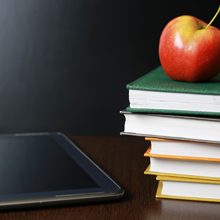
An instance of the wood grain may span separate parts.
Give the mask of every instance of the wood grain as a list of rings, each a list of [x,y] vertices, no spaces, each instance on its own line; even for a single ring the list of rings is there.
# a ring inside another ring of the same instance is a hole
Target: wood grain
[[[63,207],[26,210],[2,212],[0,214],[0,219],[26,219],[30,220],[35,219],[51,219],[55,220],[64,219],[72,219],[83,220],[98,219],[107,220],[114,219],[125,220],[158,219],[168,220],[179,219],[185,219],[190,220],[201,219],[220,219],[220,211],[219,213],[220,204],[216,203],[197,202],[169,200],[155,200],[155,194],[157,183],[154,177],[144,175],[143,173],[149,161],[143,155],[147,148],[146,143],[143,138],[137,137],[113,136],[103,136],[99,137],[89,136],[70,136],[80,147],[85,152],[93,159],[114,179],[126,190],[126,195],[121,201],[98,204],[92,204]]]

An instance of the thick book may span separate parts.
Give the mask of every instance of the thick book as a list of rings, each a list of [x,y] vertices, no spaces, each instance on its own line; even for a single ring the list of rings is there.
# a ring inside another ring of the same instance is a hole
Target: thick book
[[[164,176],[157,176],[157,180],[159,180],[159,182],[156,194],[156,198],[176,199],[185,200],[201,201],[214,202],[220,202],[220,181],[209,180],[197,179],[184,178],[178,177],[179,178],[174,177]]]
[[[191,140],[205,142],[220,143],[220,117],[196,117],[184,115],[174,115],[156,114],[136,113],[132,113],[125,111],[121,111],[125,118],[124,131],[120,134],[131,135],[149,137],[154,137],[174,139],[187,140]]]
[[[144,156],[162,158],[171,158],[175,159],[184,160],[213,161],[220,162],[220,144],[203,142],[187,141],[174,140],[168,139],[150,138],[146,138],[147,141],[150,141],[150,146],[145,153]]]
[[[195,83],[181,82],[175,81],[167,77],[164,71],[160,65],[159,67],[146,74],[134,81],[128,84],[127,87],[129,90],[129,98],[130,106],[126,109],[131,112],[138,112],[161,113],[170,114],[205,115],[209,115],[220,116],[220,75],[216,76],[215,78],[208,82],[199,83]]]

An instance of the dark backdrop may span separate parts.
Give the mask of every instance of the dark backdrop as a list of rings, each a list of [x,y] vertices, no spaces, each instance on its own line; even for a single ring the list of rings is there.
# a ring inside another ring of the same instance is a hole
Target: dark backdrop
[[[159,37],[163,27],[170,19],[183,14],[192,14],[208,22],[217,9],[219,1],[204,0],[202,1],[183,0],[156,1],[140,0],[134,1],[120,0],[20,0],[0,0],[0,133],[40,131],[60,131],[78,134],[108,134],[119,133],[123,128],[123,117],[119,115],[119,111],[128,105],[127,91],[125,85],[151,69],[159,65],[157,50]],[[215,23],[220,27],[220,18]]]

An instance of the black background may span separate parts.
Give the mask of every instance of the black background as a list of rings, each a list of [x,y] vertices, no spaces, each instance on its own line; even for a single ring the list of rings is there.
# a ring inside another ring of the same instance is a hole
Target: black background
[[[116,134],[123,129],[123,116],[119,115],[119,111],[125,108],[128,104],[128,95],[125,86],[128,82],[132,81],[146,72],[159,65],[157,49],[160,35],[165,24],[174,17],[185,14],[193,15],[207,22],[211,19],[218,7],[219,1],[204,0],[200,1],[184,0],[155,1],[139,0],[135,1],[115,0],[26,0],[0,0],[0,133],[43,131],[61,131],[76,134]],[[220,27],[220,17],[215,22],[216,26]]]

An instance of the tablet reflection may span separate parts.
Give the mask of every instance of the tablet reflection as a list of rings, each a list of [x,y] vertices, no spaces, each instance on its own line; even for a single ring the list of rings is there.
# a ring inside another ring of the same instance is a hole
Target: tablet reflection
[[[219,208],[220,210],[220,205],[219,203],[201,202],[188,201],[174,200],[162,199],[164,200],[160,200],[161,205],[160,208],[161,208],[160,213],[164,218],[174,217],[190,219],[190,218],[194,219],[198,219],[202,220],[203,219],[207,220],[211,216],[217,218],[215,219],[220,219],[220,213]]]

